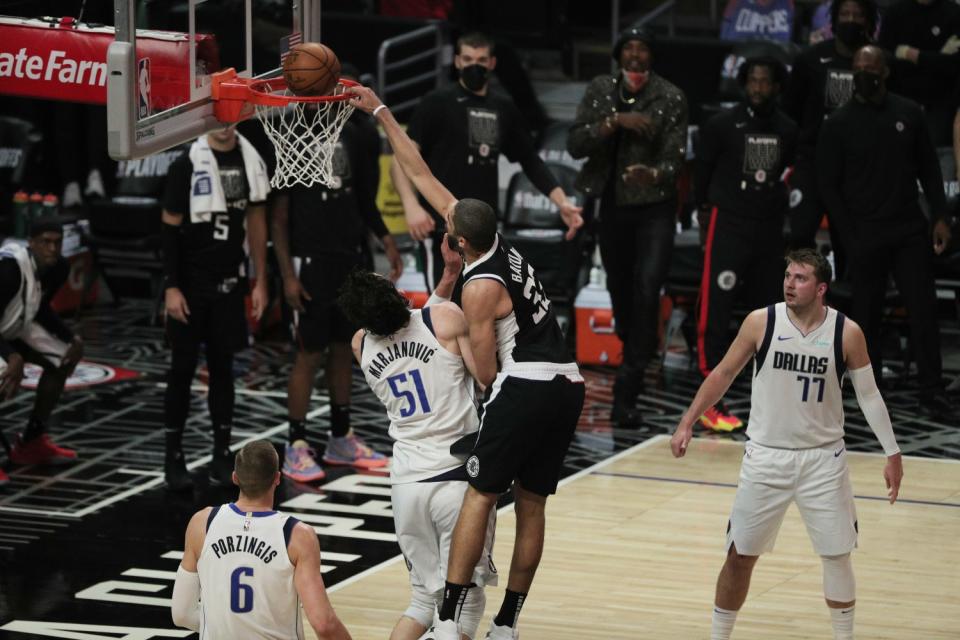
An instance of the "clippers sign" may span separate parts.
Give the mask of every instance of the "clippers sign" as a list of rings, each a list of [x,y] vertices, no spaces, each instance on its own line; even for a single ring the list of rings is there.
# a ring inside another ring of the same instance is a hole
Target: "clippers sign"
[[[66,18],[54,23],[48,20],[0,17],[0,94],[100,104],[106,104],[107,67],[106,63],[107,49],[114,40],[114,29],[110,27],[88,27]],[[188,35],[174,32],[140,31],[137,38],[137,54],[138,116],[142,117],[189,101]],[[219,56],[215,39],[212,35],[197,35],[197,56],[208,70],[219,70]]]

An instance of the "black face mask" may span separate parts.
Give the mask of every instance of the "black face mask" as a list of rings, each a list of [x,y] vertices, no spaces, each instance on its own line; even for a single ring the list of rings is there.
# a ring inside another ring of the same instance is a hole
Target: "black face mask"
[[[866,71],[856,71],[853,77],[855,91],[857,95],[866,100],[871,100],[880,93],[882,82],[882,76],[877,73]]]
[[[486,83],[489,75],[489,69],[483,65],[473,64],[461,68],[459,72],[462,83],[469,90],[475,92],[482,90]]]
[[[774,98],[767,98],[762,100],[758,103],[754,103],[748,96],[747,101],[748,107],[752,110],[755,115],[762,118],[771,115],[774,110],[776,103]]]
[[[837,39],[850,49],[857,49],[866,44],[868,40],[865,28],[862,24],[855,22],[839,22],[834,30]]]

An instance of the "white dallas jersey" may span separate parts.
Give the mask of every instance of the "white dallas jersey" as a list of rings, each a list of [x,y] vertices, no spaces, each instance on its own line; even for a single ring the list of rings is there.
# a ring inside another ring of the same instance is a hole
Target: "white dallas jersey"
[[[844,315],[827,306],[823,324],[804,336],[788,317],[785,302],[767,307],[767,324],[762,344],[755,358],[750,412],[747,433],[750,439],[764,446],[793,449],[820,447],[842,439],[844,419],[842,385],[845,369],[842,340]]]
[[[395,440],[390,470],[392,483],[396,484],[426,480],[460,466],[464,461],[449,452],[450,445],[466,435],[479,430],[479,420],[473,394],[473,384],[462,359],[443,348],[432,331],[429,307],[412,311],[408,325],[392,336],[382,337],[367,333],[362,342],[361,367],[368,384],[386,408],[390,420],[389,435]]]
[[[201,617],[200,640],[263,638],[282,640],[304,638],[299,597],[294,584],[294,567],[288,558],[287,543],[297,520],[275,511],[245,513],[231,503],[214,508],[209,519],[203,547],[198,560],[198,571],[201,587]]]

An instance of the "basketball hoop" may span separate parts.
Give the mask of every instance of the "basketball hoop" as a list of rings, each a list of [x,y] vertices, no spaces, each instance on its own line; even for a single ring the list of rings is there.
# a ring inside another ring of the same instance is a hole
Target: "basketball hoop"
[[[333,175],[333,159],[335,147],[343,127],[354,108],[348,100],[354,95],[348,89],[359,84],[342,78],[329,96],[299,96],[290,94],[282,77],[255,79],[239,77],[232,68],[213,75],[211,96],[214,101],[214,114],[220,122],[235,123],[256,115],[276,151],[276,168],[271,179],[272,188],[285,188],[300,184],[309,187],[316,183],[329,187],[337,187],[338,178]]]

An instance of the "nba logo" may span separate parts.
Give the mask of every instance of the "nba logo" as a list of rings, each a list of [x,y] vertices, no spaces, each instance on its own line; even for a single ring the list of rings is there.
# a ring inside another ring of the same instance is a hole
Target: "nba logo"
[[[150,58],[144,58],[139,60],[138,65],[138,118],[144,118],[151,115],[151,89],[150,62]]]

